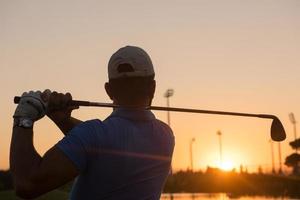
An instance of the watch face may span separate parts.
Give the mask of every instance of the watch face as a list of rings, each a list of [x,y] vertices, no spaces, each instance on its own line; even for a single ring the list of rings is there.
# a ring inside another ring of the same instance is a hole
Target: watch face
[[[32,120],[26,119],[25,119],[23,121],[23,125],[26,127],[32,127],[32,123],[33,125]]]
[[[33,121],[30,119],[21,119],[20,122],[20,126],[25,128],[29,128],[33,127]]]

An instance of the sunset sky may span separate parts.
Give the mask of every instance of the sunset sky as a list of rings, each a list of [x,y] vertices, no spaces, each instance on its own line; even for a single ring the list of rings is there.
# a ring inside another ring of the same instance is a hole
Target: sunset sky
[[[107,64],[111,54],[121,47],[128,45],[140,46],[150,54],[156,71],[157,89],[153,104],[166,106],[166,100],[163,95],[167,88],[173,88],[176,92],[170,100],[171,106],[228,111],[275,114],[281,119],[287,133],[287,140],[282,143],[282,161],[288,155],[293,152],[288,143],[294,139],[293,128],[287,116],[292,111],[300,122],[300,1],[294,0],[155,0],[148,1],[136,0],[81,0],[49,0],[45,1],[33,0],[0,0],[0,82],[1,86],[0,117],[0,169],[8,169],[9,145],[11,137],[12,117],[15,108],[13,97],[29,90],[43,90],[47,88],[63,92],[71,92],[75,99],[105,102],[111,102],[106,94],[103,86],[107,79]],[[173,166],[175,170],[186,169],[189,165],[189,141],[195,136],[194,151],[194,164],[196,169],[205,169],[208,165],[216,167],[219,163],[218,129],[223,133],[223,160],[238,168],[240,164],[247,166],[249,170],[256,171],[258,165],[262,165],[263,169],[271,170],[270,131],[271,120],[210,115],[171,113],[171,123],[176,139]],[[62,138],[62,134],[49,119],[45,118],[36,123],[34,141],[38,152],[42,154]],[[105,108],[82,108],[74,112],[74,116],[84,120],[95,118],[105,119],[112,110]],[[166,112],[155,112],[157,118],[166,121]],[[274,146],[275,152],[275,161],[278,165],[277,142]]]

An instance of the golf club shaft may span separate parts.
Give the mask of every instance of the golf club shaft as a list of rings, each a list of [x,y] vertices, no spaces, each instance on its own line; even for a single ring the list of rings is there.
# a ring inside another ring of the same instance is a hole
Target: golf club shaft
[[[161,111],[170,111],[179,112],[194,113],[209,114],[226,115],[237,116],[252,117],[265,118],[272,119],[276,118],[276,116],[267,114],[254,114],[248,113],[230,112],[222,111],[204,110],[196,109],[182,108],[170,107],[152,106],[148,106],[150,107],[145,107],[145,109]],[[102,107],[119,108],[123,107],[124,109],[124,106],[107,103],[91,102],[87,101],[71,100],[73,101],[69,104],[72,105],[79,106],[98,107]],[[19,103],[20,99],[17,95],[14,99],[14,103]],[[135,107],[125,107],[128,108],[137,108]]]

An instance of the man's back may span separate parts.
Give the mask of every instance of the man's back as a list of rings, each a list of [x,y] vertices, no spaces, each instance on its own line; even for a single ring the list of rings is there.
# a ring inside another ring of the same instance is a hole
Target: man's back
[[[83,123],[72,130],[68,136],[58,143],[58,147],[72,160],[80,171],[80,175],[77,179],[72,191],[71,199],[159,199],[163,185],[169,172],[174,145],[174,138],[170,128],[167,125],[156,119],[150,111],[142,110],[117,109],[105,121],[93,120]]]
[[[70,93],[63,94],[46,90],[42,93],[38,91],[23,94],[14,114],[14,124],[10,156],[12,171],[18,196],[25,198],[35,198],[58,187],[76,178],[71,194],[71,199],[159,199],[162,188],[169,172],[174,145],[174,139],[171,129],[165,124],[156,119],[150,111],[146,110],[151,104],[154,96],[156,85],[154,68],[150,57],[143,49],[133,46],[122,47],[112,55],[108,63],[108,80],[103,87],[115,106],[123,109],[116,109],[110,117],[103,122],[99,120],[93,120],[84,122],[71,116],[72,110],[79,108],[79,105],[75,104]],[[59,127],[65,137],[46,152],[44,156],[40,156],[33,147],[33,123],[46,115]],[[124,109],[129,107],[142,109]]]

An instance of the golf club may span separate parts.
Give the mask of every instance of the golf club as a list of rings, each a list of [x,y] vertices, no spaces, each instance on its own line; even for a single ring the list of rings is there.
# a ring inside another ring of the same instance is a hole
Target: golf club
[[[196,109],[182,108],[170,107],[152,106],[148,106],[150,107],[145,107],[145,109],[161,111],[172,111],[177,112],[196,113],[207,114],[228,115],[237,116],[250,117],[254,117],[272,119],[271,132],[271,136],[272,140],[277,141],[281,141],[285,140],[286,136],[286,134],[283,126],[279,119],[276,116],[267,114],[253,114],[249,113],[229,112],[222,111],[202,110]],[[94,102],[84,101],[74,100],[69,104],[72,105],[81,106],[104,107],[119,108],[124,106],[117,105],[109,103],[104,103]],[[15,98],[14,96],[14,103],[18,104],[20,100],[20,96],[16,96]]]

